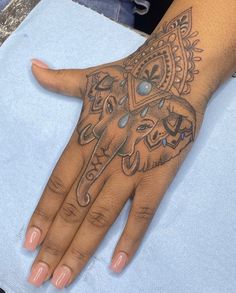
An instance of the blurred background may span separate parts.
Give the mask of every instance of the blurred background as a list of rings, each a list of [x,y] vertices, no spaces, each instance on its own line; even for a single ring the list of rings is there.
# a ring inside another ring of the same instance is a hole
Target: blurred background
[[[148,0],[150,1],[144,0],[67,0],[82,4],[120,23],[133,27],[138,30],[147,34],[151,34],[154,29],[163,16],[166,11],[173,1],[174,0]],[[39,0],[0,0],[0,46],[7,38],[18,26],[35,6],[41,1]]]

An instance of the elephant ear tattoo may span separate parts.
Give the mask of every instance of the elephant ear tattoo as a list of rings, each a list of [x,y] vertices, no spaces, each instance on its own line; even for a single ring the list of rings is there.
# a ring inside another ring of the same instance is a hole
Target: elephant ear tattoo
[[[190,7],[168,23],[164,24],[162,28],[150,38],[134,53],[128,57],[122,65],[113,65],[105,67],[90,74],[87,78],[86,98],[88,98],[89,108],[87,117],[78,123],[79,144],[85,145],[96,139],[96,144],[87,166],[77,188],[77,196],[80,206],[87,206],[90,201],[89,188],[115,156],[121,156],[121,168],[127,176],[131,176],[138,172],[145,172],[153,168],[164,164],[175,157],[194,140],[196,125],[196,113],[194,109],[185,97],[191,92],[191,83],[194,79],[194,75],[200,73],[195,67],[196,62],[201,61],[201,57],[197,56],[203,51],[196,46],[200,40],[196,39],[198,32],[192,32],[192,11]]]

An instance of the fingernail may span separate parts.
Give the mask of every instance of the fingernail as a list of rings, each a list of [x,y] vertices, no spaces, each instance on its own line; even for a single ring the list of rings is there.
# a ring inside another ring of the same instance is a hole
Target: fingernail
[[[48,265],[44,263],[40,262],[32,268],[30,275],[28,279],[28,282],[37,287],[41,286],[42,284],[45,280],[47,276],[49,269]]]
[[[64,288],[68,283],[71,277],[72,273],[70,269],[66,266],[62,266],[58,268],[57,268],[54,273],[51,281],[53,285],[57,288]]]
[[[27,231],[26,235],[24,245],[23,245],[25,249],[32,251],[35,250],[35,249],[39,243],[41,235],[41,231],[37,228],[36,227],[32,227]]]
[[[110,264],[110,269],[114,272],[118,273],[122,271],[126,264],[128,259],[127,254],[123,252],[121,252],[117,254],[112,261],[111,266]]]
[[[47,64],[37,59],[33,59],[31,60],[32,64],[33,64],[39,67],[44,69],[48,69],[49,67]]]

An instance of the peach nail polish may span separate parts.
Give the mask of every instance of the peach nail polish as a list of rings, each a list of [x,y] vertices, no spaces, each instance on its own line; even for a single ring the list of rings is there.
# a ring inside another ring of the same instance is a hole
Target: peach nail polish
[[[32,227],[27,231],[24,244],[24,248],[31,251],[35,250],[35,249],[39,243],[41,235],[41,231],[37,228],[36,227]]]
[[[45,263],[41,262],[37,264],[32,268],[30,275],[28,279],[28,282],[37,287],[39,287],[45,280],[47,276],[49,269],[48,265]]]
[[[48,65],[40,60],[36,59],[33,59],[31,60],[32,64],[33,64],[39,67],[44,69],[48,69],[50,67]]]
[[[68,283],[71,277],[72,273],[70,269],[66,266],[62,266],[58,268],[57,268],[54,273],[51,281],[53,285],[57,288],[64,288]]]
[[[113,272],[120,273],[123,269],[125,266],[127,262],[128,258],[127,254],[123,252],[119,252],[114,258],[112,261],[110,268]]]

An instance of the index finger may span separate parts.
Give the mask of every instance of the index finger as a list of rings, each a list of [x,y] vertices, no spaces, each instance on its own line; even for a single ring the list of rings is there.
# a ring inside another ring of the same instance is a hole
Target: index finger
[[[41,197],[33,214],[28,225],[24,245],[25,248],[29,250],[33,250],[42,242],[46,235],[49,228],[59,209],[70,189],[73,183],[76,179],[81,171],[83,167],[84,163],[83,157],[81,149],[78,144],[77,140],[78,136],[75,130],[73,134],[60,159],[56,165],[48,181]]]

